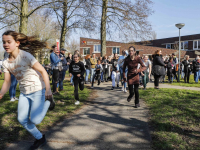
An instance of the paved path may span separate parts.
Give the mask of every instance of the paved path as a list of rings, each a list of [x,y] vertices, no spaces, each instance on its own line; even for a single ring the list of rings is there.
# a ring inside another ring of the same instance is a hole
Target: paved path
[[[133,99],[129,104],[126,100],[128,94],[120,91],[121,88],[117,88],[112,91],[111,88],[111,82],[102,84],[94,89],[97,90],[98,96],[95,100],[91,102],[86,106],[81,109],[78,113],[72,116],[54,127],[46,133],[47,141],[47,145],[40,149],[47,150],[112,150],[123,150],[127,149],[140,150],[150,150],[150,142],[151,140],[147,120],[148,122],[148,109],[141,100],[141,108],[133,108],[134,104]],[[32,143],[32,141],[22,141],[20,142],[11,144],[7,150],[24,150],[28,148]]]

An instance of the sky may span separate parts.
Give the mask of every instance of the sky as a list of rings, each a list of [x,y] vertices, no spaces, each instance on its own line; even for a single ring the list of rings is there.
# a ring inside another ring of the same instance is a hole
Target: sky
[[[175,24],[180,23],[184,23],[185,25],[181,30],[181,35],[185,35],[198,34],[200,33],[200,0],[152,0],[154,3],[152,9],[153,7],[154,12],[148,19],[151,24],[153,29],[156,33],[157,35],[157,39],[172,37],[179,36],[179,31],[177,27],[175,27]]]

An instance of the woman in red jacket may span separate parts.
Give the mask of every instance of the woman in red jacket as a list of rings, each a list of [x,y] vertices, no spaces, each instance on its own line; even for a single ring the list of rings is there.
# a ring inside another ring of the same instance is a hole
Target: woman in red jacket
[[[132,46],[130,47],[129,48],[129,56],[125,59],[123,69],[123,73],[124,81],[128,81],[129,94],[130,94],[127,99],[128,102],[130,102],[135,92],[135,108],[140,107],[139,100],[139,94],[138,90],[139,84],[139,73],[145,70],[146,68],[141,59],[139,58],[141,57],[136,56],[136,51],[134,47]],[[125,73],[126,67],[128,67],[128,69],[127,80]],[[138,64],[142,65],[141,66],[140,69],[136,69],[138,68]],[[133,89],[133,85],[134,87],[134,92]]]

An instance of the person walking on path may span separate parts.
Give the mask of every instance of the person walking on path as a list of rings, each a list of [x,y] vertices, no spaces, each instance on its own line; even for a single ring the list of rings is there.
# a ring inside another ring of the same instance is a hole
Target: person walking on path
[[[163,60],[162,57],[162,51],[160,50],[156,50],[154,55],[153,56],[153,66],[154,82],[154,87],[155,89],[159,89],[159,78],[164,75],[165,75],[165,70],[164,66],[166,66],[166,65]]]
[[[185,72],[184,81],[185,83],[189,83],[189,81],[191,69],[192,62],[189,60],[189,55],[187,55],[186,54],[185,59],[182,63],[184,66],[184,74]],[[195,83],[197,81],[198,83],[198,77],[197,80],[195,78]],[[197,61],[196,65],[197,63],[196,68],[198,64],[198,63]]]
[[[146,68],[141,59],[137,56],[136,55],[136,51],[134,47],[133,46],[129,47],[129,56],[125,59],[123,67],[123,76],[125,83],[127,80],[128,84],[129,91],[129,95],[127,99],[128,102],[130,102],[135,93],[135,106],[136,108],[140,107],[139,100],[139,94],[138,90],[139,86],[139,72],[141,72],[145,70]],[[128,71],[127,78],[125,73],[126,67],[128,67]],[[139,64],[141,65],[140,69],[137,69],[138,65]],[[133,84],[134,86],[134,92],[133,89]]]
[[[127,84],[127,82],[124,82],[123,79],[123,66],[125,58],[128,56],[128,52],[125,50],[122,51],[122,56],[120,56],[118,60],[120,75],[121,79],[122,89],[121,90],[126,93],[127,92],[126,88]],[[127,77],[128,67],[125,71]]]
[[[4,80],[0,94],[0,99],[2,99],[5,94],[8,90],[10,86],[11,82],[11,72],[19,82],[20,94],[18,105],[18,120],[23,127],[33,136],[34,136],[36,140],[29,150],[34,150],[42,146],[46,143],[46,139],[44,135],[37,129],[36,124],[38,124],[42,121],[46,114],[48,109],[52,110],[56,106],[52,98],[52,94],[50,86],[48,74],[42,65],[29,53],[20,49],[27,49],[31,51],[36,50],[39,48],[45,48],[46,44],[37,40],[33,37],[29,37],[21,33],[18,33],[14,31],[8,31],[4,32],[2,36],[4,49],[9,53],[9,57],[3,61],[3,66],[5,75]]]
[[[146,67],[146,68],[142,73],[141,71],[143,86],[144,86],[144,90],[146,90],[146,86],[149,81],[151,72],[151,62],[152,61],[148,60],[148,56],[146,54],[144,57],[144,61],[143,62]]]
[[[95,74],[92,80],[92,84],[91,88],[93,88],[94,81],[95,77],[98,81],[98,85],[100,85],[101,79],[101,73],[103,69],[102,65],[101,64],[101,60],[96,61],[98,62],[96,66],[95,67]]]
[[[91,71],[90,74],[91,72],[90,80],[92,84],[92,80],[94,75],[95,67],[97,63],[97,61],[95,53],[93,53],[92,56],[92,58],[90,58],[91,67]]]
[[[52,77],[53,83],[53,94],[58,94],[58,89],[57,85],[59,81],[59,70],[60,70],[59,66],[60,62],[64,59],[64,57],[58,58],[60,57],[56,54],[60,52],[59,51],[56,46],[57,45],[53,45],[52,47],[53,51],[50,55],[51,64],[52,64],[53,73]]]
[[[84,89],[84,78],[85,68],[83,62],[79,61],[79,54],[75,54],[74,57],[74,62],[73,60],[69,67],[69,72],[71,77],[73,74],[74,90],[74,96],[76,100],[75,105],[79,105],[80,104],[79,99],[78,88],[78,86],[81,91]]]
[[[112,87],[111,89],[112,91],[115,87],[115,79],[117,83],[117,87],[119,87],[119,81],[120,75],[119,71],[118,58],[118,54],[116,53],[115,53],[113,58],[113,54],[111,58],[110,56],[110,62],[112,65],[112,76],[111,74],[112,82]]]
[[[11,83],[9,91],[10,101],[13,102],[17,100],[19,99],[17,98],[16,97],[16,89],[18,82],[14,75],[12,73],[11,76]],[[9,56],[9,55],[6,51],[4,54],[4,60],[8,58]]]

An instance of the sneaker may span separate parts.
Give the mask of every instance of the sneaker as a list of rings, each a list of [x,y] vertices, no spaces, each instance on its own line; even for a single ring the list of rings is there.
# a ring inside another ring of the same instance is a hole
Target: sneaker
[[[18,98],[14,97],[15,100],[20,100]]]
[[[42,138],[38,140],[36,139],[34,143],[29,149],[30,150],[35,150],[45,145],[46,143],[46,139],[44,134]]]
[[[117,87],[119,87],[119,84],[117,84]]]
[[[11,98],[11,100],[9,101],[14,102],[15,100],[15,98]]]
[[[135,104],[135,108],[141,107],[140,106],[139,102],[138,104]]]
[[[95,87],[91,86],[92,89]]]
[[[124,93],[127,93],[127,90],[125,88]]]
[[[53,97],[51,97],[51,98],[46,100],[50,101],[50,103],[49,110],[53,110],[55,106],[55,100],[54,102]]]
[[[130,102],[132,98],[133,97],[129,97],[128,95],[127,101]]]
[[[81,103],[77,100],[75,103],[75,105],[79,105]]]
[[[114,87],[112,87],[111,90],[114,90]]]
[[[124,91],[124,85],[121,90]]]

